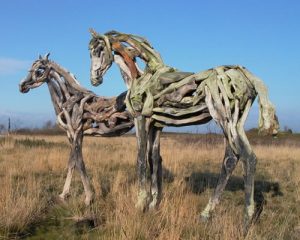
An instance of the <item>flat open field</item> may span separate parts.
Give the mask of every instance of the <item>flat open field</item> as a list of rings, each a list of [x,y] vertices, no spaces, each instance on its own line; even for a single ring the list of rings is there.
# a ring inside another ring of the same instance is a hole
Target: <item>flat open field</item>
[[[142,213],[134,208],[137,186],[135,172],[136,146],[134,136],[127,136],[116,138],[85,138],[83,152],[87,169],[95,191],[95,201],[88,210],[83,203],[83,189],[79,175],[76,171],[71,186],[71,195],[66,203],[57,202],[56,197],[62,189],[65,180],[69,148],[65,136],[14,136],[0,138],[0,239],[22,238],[31,239],[169,239],[220,239],[224,240],[243,239],[242,233],[244,200],[241,162],[237,167],[211,220],[205,223],[199,221],[199,215],[205,206],[216,183],[223,156],[224,149],[221,137],[213,135],[166,134],[162,138],[161,154],[163,158],[164,172],[164,198],[158,210],[150,212]],[[284,135],[276,139],[266,138],[251,138],[254,150],[258,158],[255,195],[257,206],[261,213],[256,223],[251,229],[246,239],[300,239],[300,137],[296,135]]]

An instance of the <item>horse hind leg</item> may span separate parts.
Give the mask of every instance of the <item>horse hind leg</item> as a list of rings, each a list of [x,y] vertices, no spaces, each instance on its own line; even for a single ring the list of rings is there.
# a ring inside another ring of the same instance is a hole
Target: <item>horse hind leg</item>
[[[255,214],[255,210],[254,191],[254,180],[256,168],[257,159],[256,156],[252,150],[249,151],[247,150],[241,154],[241,160],[243,164],[244,173],[245,201],[245,207],[244,228],[244,233],[246,234],[254,218]]]
[[[209,219],[211,213],[219,202],[220,197],[223,192],[230,177],[238,162],[239,158],[236,148],[234,140],[237,136],[237,125],[239,113],[239,104],[238,100],[235,101],[234,112],[235,113],[231,113],[230,105],[228,99],[225,94],[224,105],[220,97],[216,103],[213,99],[212,95],[208,89],[205,89],[206,97],[205,101],[208,107],[210,113],[214,120],[219,124],[222,129],[225,136],[225,144],[226,142],[225,154],[218,181],[217,185],[213,194],[205,208],[201,214],[201,219],[205,220]]]
[[[255,213],[254,190],[254,180],[256,168],[257,159],[251,147],[247,137],[245,133],[244,126],[245,121],[252,103],[249,99],[246,108],[241,118],[238,123],[237,131],[238,133],[240,146],[238,147],[239,151],[240,158],[243,164],[244,174],[245,198],[245,204],[244,233],[248,233],[247,232],[252,222]]]
[[[231,175],[237,164],[239,159],[232,149],[227,139],[225,139],[226,144],[225,153],[222,166],[217,185],[212,196],[209,201],[205,208],[202,212],[201,215],[201,220],[205,220],[209,219],[211,213],[219,202],[219,200],[224,190]]]
[[[238,120],[236,129],[238,134],[234,140],[234,144],[238,155],[242,162],[244,171],[245,203],[244,231],[244,235],[246,235],[255,215],[254,187],[254,180],[256,168],[257,159],[250,145],[249,141],[247,137],[244,129],[244,125],[251,107],[252,103],[252,99],[249,99],[246,104],[241,117]]]

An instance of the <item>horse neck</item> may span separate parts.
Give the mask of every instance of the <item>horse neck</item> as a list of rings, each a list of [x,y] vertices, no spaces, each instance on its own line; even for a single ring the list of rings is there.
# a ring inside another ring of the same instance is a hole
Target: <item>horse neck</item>
[[[112,45],[112,50],[120,56],[121,56],[131,72],[131,76],[136,76],[135,71],[139,72],[135,65],[135,58],[139,58],[145,63],[145,67],[144,72],[155,72],[164,65],[163,61],[160,55],[151,45],[147,40],[141,37],[128,34],[116,33],[112,35],[108,35],[110,41]],[[137,56],[130,56],[126,50],[126,45],[128,45],[137,51]]]
[[[69,93],[73,92],[77,92],[90,93],[90,91],[82,87],[77,80],[74,75],[67,70],[56,63],[52,62],[51,61],[51,66],[52,70],[58,74],[63,83],[65,83],[67,90]]]
[[[90,94],[91,92],[80,86],[78,82],[74,76],[69,72],[68,71],[57,64],[53,62],[51,62],[51,68],[50,77],[48,80],[48,86],[50,93],[52,101],[53,102],[56,114],[57,114],[62,111],[62,105],[71,97],[75,95],[84,94]]]

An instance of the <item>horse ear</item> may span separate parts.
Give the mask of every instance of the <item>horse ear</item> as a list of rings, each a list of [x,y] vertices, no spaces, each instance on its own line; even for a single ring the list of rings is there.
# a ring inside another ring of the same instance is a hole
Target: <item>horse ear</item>
[[[49,51],[46,55],[45,53],[44,60],[48,60],[48,58],[50,54],[50,53]]]
[[[42,57],[39,53],[39,61],[40,59],[41,61]]]
[[[90,28],[89,27],[89,31],[93,37],[96,37],[100,35],[94,30],[95,29]]]

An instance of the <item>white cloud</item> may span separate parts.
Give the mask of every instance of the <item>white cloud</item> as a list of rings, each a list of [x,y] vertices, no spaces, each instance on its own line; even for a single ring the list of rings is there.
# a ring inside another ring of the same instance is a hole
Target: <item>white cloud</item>
[[[29,68],[30,66],[30,61],[21,60],[9,58],[6,58],[0,57],[0,75],[7,75],[16,73],[20,71],[23,71]]]

